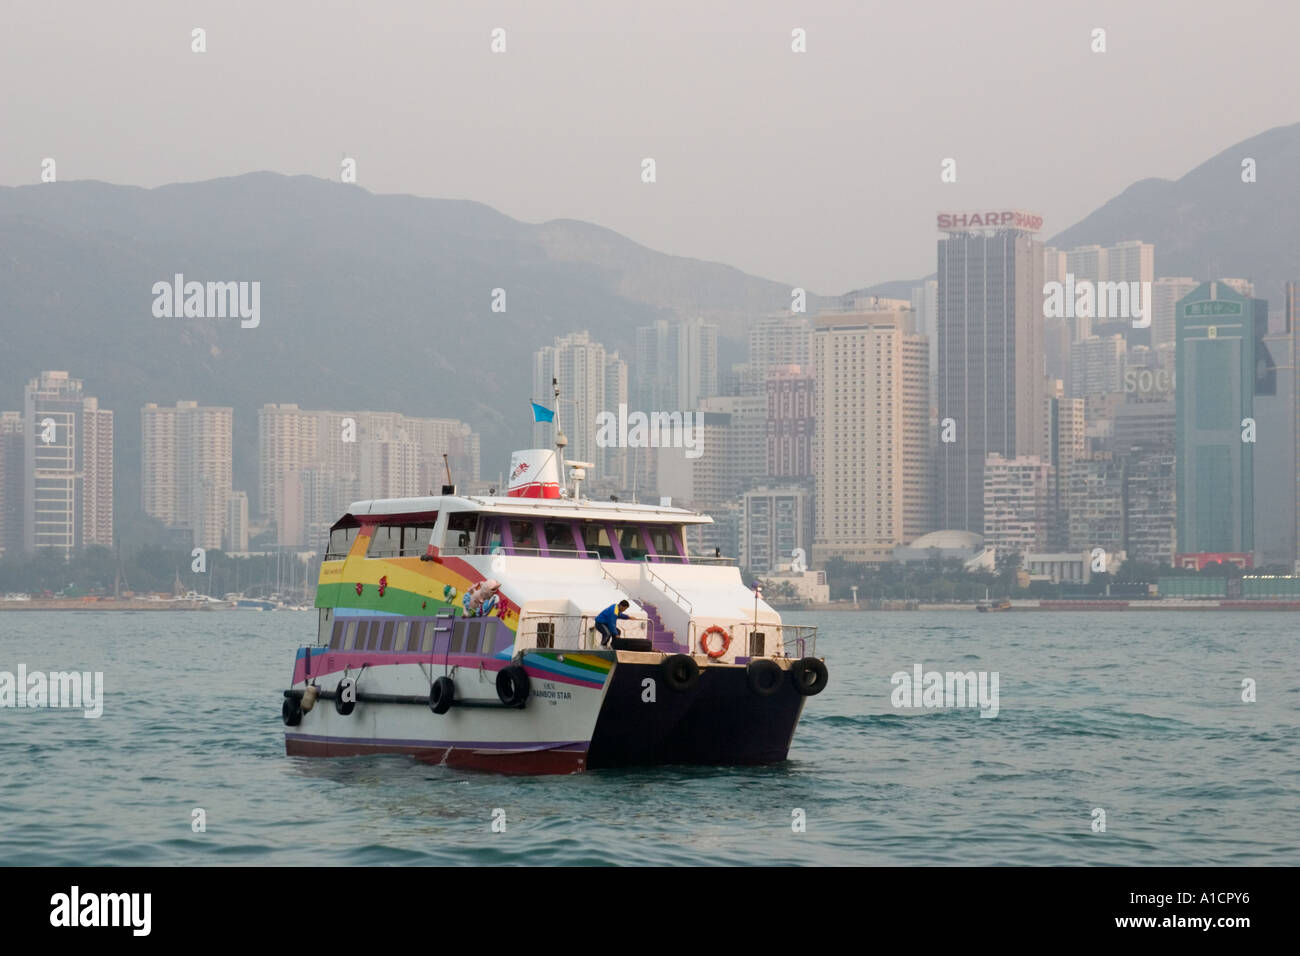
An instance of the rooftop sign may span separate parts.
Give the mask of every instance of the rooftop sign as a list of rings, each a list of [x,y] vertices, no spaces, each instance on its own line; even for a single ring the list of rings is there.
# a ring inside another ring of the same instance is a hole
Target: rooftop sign
[[[990,229],[1015,229],[1031,232],[1038,232],[1043,226],[1043,216],[1018,210],[990,210],[992,211],[939,213],[937,217],[937,227],[940,231],[955,232]]]

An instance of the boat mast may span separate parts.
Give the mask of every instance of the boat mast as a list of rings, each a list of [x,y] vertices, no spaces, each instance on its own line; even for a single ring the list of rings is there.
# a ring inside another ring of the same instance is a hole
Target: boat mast
[[[567,495],[568,487],[564,458],[564,450],[568,442],[562,430],[560,414],[560,390],[557,379],[553,377],[552,381],[554,397],[555,427],[555,446],[558,459],[559,481],[562,493]]]

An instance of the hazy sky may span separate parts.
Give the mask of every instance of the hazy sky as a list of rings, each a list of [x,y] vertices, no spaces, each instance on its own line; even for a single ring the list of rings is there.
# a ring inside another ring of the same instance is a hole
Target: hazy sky
[[[430,0],[166,0],[0,0],[0,184],[36,183],[43,157],[55,158],[59,177],[148,186],[266,170],[338,179],[343,156],[356,158],[359,184],[371,191],[478,200],[525,221],[572,217],[601,224],[661,251],[725,262],[752,273],[827,294],[934,269],[935,210],[1014,206],[1042,213],[1051,236],[1142,177],[1175,178],[1242,138],[1298,120],[1295,50],[1300,4],[1251,0],[1017,0],[868,3],[764,0],[449,2]],[[958,183],[940,184],[940,162],[956,158]],[[657,160],[657,183],[639,181],[644,156]],[[192,28],[207,30],[207,53],[191,53]],[[505,28],[507,52],[491,53],[491,30]],[[1090,52],[1094,27],[1105,28],[1107,53]],[[790,51],[794,28],[807,30],[807,53]]]

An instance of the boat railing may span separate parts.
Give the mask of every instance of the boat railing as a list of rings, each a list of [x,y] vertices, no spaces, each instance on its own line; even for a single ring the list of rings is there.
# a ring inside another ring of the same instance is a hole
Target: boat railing
[[[675,588],[653,571],[650,565],[646,563],[645,568],[648,577],[653,581],[680,607],[686,611],[688,615],[693,615],[693,604]]]
[[[589,559],[600,559],[597,551],[589,549],[580,550],[551,548],[544,550],[540,548],[515,546],[509,549],[499,545],[481,545],[465,547],[445,547],[439,550],[441,555],[492,555],[498,553],[505,555],[524,556],[534,556],[571,557]]]
[[[623,584],[612,574],[605,567],[603,563],[599,563],[599,568],[603,577],[609,581],[621,592],[623,589]]]
[[[509,555],[570,558],[592,560],[614,560],[613,548],[606,548],[604,553],[595,548],[573,549],[511,546],[508,550],[502,545],[447,546],[440,549],[441,555],[491,555],[497,553]],[[657,554],[653,556],[648,555],[628,560],[624,563],[635,563],[684,565],[735,566],[736,558],[721,556],[688,556]],[[377,552],[366,556],[409,557],[416,555],[409,550],[399,555],[395,552],[382,554]]]
[[[420,557],[426,554],[426,547],[422,546],[418,548],[385,548],[369,550],[363,556],[368,559],[387,559]],[[338,558],[327,554],[325,560],[337,560]]]
[[[815,656],[817,627],[812,625],[771,624],[763,622],[741,621],[728,627],[737,656],[797,658]]]
[[[737,563],[735,557],[717,556],[702,556],[696,555],[684,556],[673,554],[656,553],[652,563],[687,565],[733,566]],[[648,555],[645,560],[651,561]]]
[[[600,648],[600,634],[595,625],[595,615],[552,614],[527,612],[520,619],[516,633],[516,646],[520,648],[532,648],[575,650],[591,650]],[[629,638],[651,638],[649,621],[645,618],[632,618],[619,622],[620,637]]]

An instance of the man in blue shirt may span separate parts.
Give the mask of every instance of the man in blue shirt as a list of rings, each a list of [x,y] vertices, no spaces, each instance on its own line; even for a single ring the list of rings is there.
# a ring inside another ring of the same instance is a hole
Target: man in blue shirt
[[[617,619],[631,619],[629,614],[623,613],[631,606],[627,600],[622,600],[616,605],[611,605],[601,612],[595,619],[595,626],[601,634],[601,647],[607,646],[612,638],[620,635],[617,625]]]

